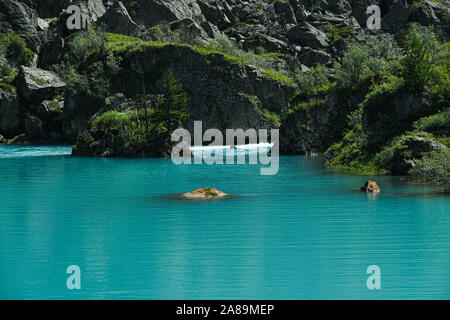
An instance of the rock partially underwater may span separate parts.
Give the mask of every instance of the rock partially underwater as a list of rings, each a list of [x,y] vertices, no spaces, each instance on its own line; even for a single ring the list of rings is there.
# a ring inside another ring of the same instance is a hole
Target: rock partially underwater
[[[181,198],[185,199],[196,200],[209,200],[222,199],[226,197],[230,197],[231,196],[227,194],[214,188],[201,188],[196,190],[189,192],[181,194]]]
[[[363,192],[372,193],[377,193],[381,191],[379,187],[375,181],[368,180],[361,188],[362,193]]]

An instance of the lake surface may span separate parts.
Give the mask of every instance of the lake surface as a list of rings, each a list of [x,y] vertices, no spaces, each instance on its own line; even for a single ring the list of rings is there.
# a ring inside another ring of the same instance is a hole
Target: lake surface
[[[450,299],[450,196],[423,194],[436,190],[430,187],[407,183],[396,177],[375,177],[383,192],[376,196],[358,192],[359,188],[369,177],[351,175],[324,167],[319,157],[280,157],[280,172],[274,176],[261,176],[259,165],[189,165],[177,166],[167,159],[95,159],[70,157],[70,147],[25,147],[1,146],[0,151],[0,299],[393,299]],[[212,187],[240,197],[208,202],[173,199],[166,195],[189,191],[202,187]],[[81,290],[68,290],[66,286],[66,269],[70,264],[81,267]],[[381,268],[381,290],[368,290],[366,268],[375,264]]]

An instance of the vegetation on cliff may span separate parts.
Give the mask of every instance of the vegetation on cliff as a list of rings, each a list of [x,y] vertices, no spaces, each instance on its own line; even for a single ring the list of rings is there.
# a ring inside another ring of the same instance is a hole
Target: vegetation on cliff
[[[79,135],[74,150],[74,155],[87,156],[101,156],[105,157],[118,156],[163,156],[170,155],[171,147],[170,135],[176,129],[183,126],[183,122],[187,119],[186,106],[188,99],[182,87],[174,77],[172,73],[169,73],[164,86],[163,94],[152,101],[142,101],[143,105],[129,111],[121,112],[111,110],[101,114],[90,121],[89,130]]]
[[[411,174],[416,177],[423,176],[440,183],[449,182],[445,175],[446,161],[448,164],[448,132],[449,120],[448,116],[449,82],[449,61],[448,42],[442,42],[430,31],[422,30],[416,25],[411,25],[408,32],[400,40],[404,54],[391,63],[396,68],[382,71],[378,76],[372,77],[372,85],[364,100],[348,117],[347,124],[348,128],[344,136],[326,152],[329,157],[328,165],[348,168],[365,172],[390,172],[396,174],[407,174],[411,168]],[[425,149],[422,154],[414,154],[407,142],[414,137],[421,137],[429,139],[428,143],[441,142],[443,150],[427,153]],[[427,161],[430,167],[425,170],[432,173],[420,173]],[[351,83],[356,83],[356,76]],[[398,168],[404,166],[403,170]]]

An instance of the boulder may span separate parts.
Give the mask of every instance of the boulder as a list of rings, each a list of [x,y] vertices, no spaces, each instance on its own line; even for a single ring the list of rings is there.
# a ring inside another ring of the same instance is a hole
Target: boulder
[[[67,85],[53,72],[33,67],[28,67],[22,66],[17,79],[16,79],[18,87],[23,98],[30,102],[38,103],[42,101],[51,99],[62,92]]]
[[[105,14],[99,18],[98,23],[101,25],[106,25],[106,32],[117,33],[132,36],[137,36],[139,33],[139,28],[129,15],[127,10],[122,3],[123,2],[118,1],[108,8]]]
[[[274,10],[277,17],[277,21],[288,29],[293,26],[297,24],[297,20],[293,9],[289,3],[289,2],[276,1],[274,4]]]
[[[305,47],[304,49],[303,47],[299,56],[299,60],[305,65],[309,67],[310,67],[314,66],[318,64],[322,64],[325,65],[330,63],[331,59],[331,55],[321,50],[315,50],[311,48]]]
[[[446,146],[438,142],[431,139],[416,136],[408,138],[404,141],[404,148],[401,148],[395,151],[390,164],[390,170],[391,174],[396,175],[407,175],[412,168],[416,166],[415,165],[414,159],[418,159],[422,158],[424,153],[427,153],[432,151],[439,150],[446,148]]]
[[[4,144],[7,143],[7,139],[5,139],[0,133],[0,144]]]
[[[320,49],[328,47],[327,38],[325,34],[307,22],[303,22],[293,27],[288,31],[287,35],[292,42],[303,47],[309,47],[313,49]]]
[[[15,89],[7,87],[0,86],[0,132],[7,137],[12,137],[20,133],[22,120],[20,106],[18,97]]]
[[[89,23],[95,22],[106,13],[106,8],[104,5],[102,0],[86,0],[88,1],[80,2],[78,5],[80,6],[81,12],[83,19],[83,21],[87,21],[89,25]]]
[[[445,23],[446,19],[448,19],[448,15],[450,14],[450,8],[444,6],[432,1],[425,0],[419,3],[421,5],[415,7],[414,10],[410,10],[409,21],[416,22],[422,25],[436,25],[441,23]]]
[[[446,148],[446,146],[434,140],[428,138],[418,137],[413,137],[409,139],[405,143],[411,151],[412,157],[415,158],[419,158],[421,157],[423,153],[432,151],[436,150],[440,150]]]
[[[202,188],[187,193],[181,194],[184,199],[207,200],[211,200],[221,198],[228,196],[227,194],[214,188]]]
[[[362,193],[363,192],[365,192],[372,193],[370,192],[377,193],[381,191],[379,187],[375,181],[368,180],[361,188]]]
[[[184,42],[189,43],[193,43],[198,40],[206,40],[209,38],[207,33],[203,30],[201,26],[199,25],[193,20],[189,18],[187,18],[180,20],[176,21],[169,24],[171,31],[178,32],[182,37]],[[212,29],[213,34],[214,36],[214,32]]]
[[[271,52],[284,53],[284,54],[289,53],[289,48],[288,44],[283,41],[273,37],[267,35],[261,34],[257,34],[252,37],[245,40],[244,45],[244,49],[249,50],[254,50],[259,47],[264,48],[267,52]]]
[[[212,24],[218,26],[222,30],[229,27],[234,23],[238,21],[237,17],[233,14],[231,9],[226,2],[220,4],[216,2],[210,2],[198,1],[198,4],[201,10],[202,15],[204,16],[206,20]]]
[[[210,38],[219,38],[223,36],[223,34],[218,28],[216,25],[214,25],[207,21],[205,21],[200,24],[201,27],[205,32],[208,36]]]
[[[204,20],[201,9],[195,0],[148,0],[146,1],[140,1],[137,3],[135,20],[139,25],[143,25],[146,29],[161,24],[165,24],[179,20],[189,18],[200,24]]]

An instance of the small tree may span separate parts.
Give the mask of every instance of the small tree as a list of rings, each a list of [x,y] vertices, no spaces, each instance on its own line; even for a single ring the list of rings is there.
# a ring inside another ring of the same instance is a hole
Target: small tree
[[[409,34],[407,43],[408,45],[408,52],[402,63],[403,67],[403,76],[406,84],[414,88],[421,88],[429,83],[432,77],[432,67],[431,58],[427,51],[425,43],[413,29]]]
[[[186,94],[183,90],[182,86],[175,78],[172,72],[169,72],[168,76],[163,88],[164,99],[160,106],[155,112],[155,117],[157,122],[161,123],[164,127],[170,131],[174,129],[174,126],[178,126],[179,122],[184,122],[187,118],[186,108],[188,100],[188,98]]]

